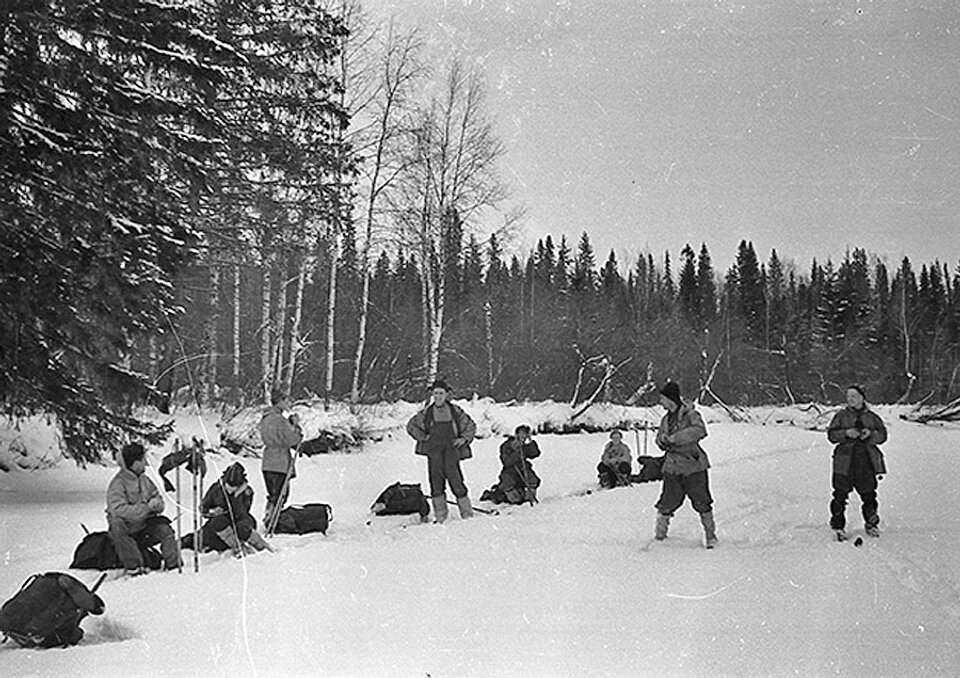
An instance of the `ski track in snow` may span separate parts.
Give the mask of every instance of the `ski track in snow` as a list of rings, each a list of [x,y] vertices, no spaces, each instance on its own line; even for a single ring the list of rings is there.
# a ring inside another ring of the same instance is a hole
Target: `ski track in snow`
[[[382,442],[360,453],[320,456],[302,460],[290,501],[331,503],[335,516],[327,535],[275,536],[276,554],[259,554],[239,560],[220,554],[201,554],[199,575],[194,574],[192,552],[186,551],[184,572],[107,580],[100,592],[107,604],[106,614],[84,620],[85,639],[70,650],[35,651],[0,645],[0,675],[230,675],[462,675],[466,676],[607,675],[617,676],[960,675],[960,655],[955,640],[960,629],[960,518],[947,509],[957,504],[960,431],[888,421],[891,436],[884,449],[891,472],[879,486],[882,538],[837,544],[826,525],[830,488],[830,447],[823,432],[739,424],[713,424],[704,445],[712,461],[711,482],[720,542],[716,550],[705,551],[698,519],[688,503],[679,510],[663,543],[651,539],[659,482],[598,491],[594,472],[606,435],[539,436],[543,455],[533,463],[543,482],[536,506],[500,506],[500,514],[461,522],[453,505],[446,525],[421,524],[418,516],[371,517],[369,506],[383,488],[395,481],[424,483],[425,465],[403,437]],[[82,534],[76,523],[103,530],[103,494],[112,469],[82,471],[62,465],[49,471],[0,475],[0,594],[8,598],[31,572],[64,569]],[[498,439],[480,440],[463,470],[474,498],[496,480]],[[258,461],[241,459],[255,485],[254,515],[263,508]],[[856,495],[846,509],[851,540],[862,533]],[[226,455],[213,457],[220,469],[234,460]],[[95,573],[74,572],[89,583]]]

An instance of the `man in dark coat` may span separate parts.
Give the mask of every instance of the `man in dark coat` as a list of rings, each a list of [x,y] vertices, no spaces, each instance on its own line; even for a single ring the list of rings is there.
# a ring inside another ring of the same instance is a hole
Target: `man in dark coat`
[[[412,416],[407,425],[407,433],[417,441],[415,453],[427,457],[430,492],[436,522],[443,523],[448,516],[445,488],[448,483],[457,501],[461,518],[472,517],[473,511],[467,488],[464,482],[459,461],[472,457],[471,445],[476,432],[476,425],[463,409],[449,401],[450,387],[445,381],[437,380],[431,385],[432,403]]]
[[[875,537],[879,537],[879,522],[877,492],[877,476],[886,473],[885,463],[879,446],[887,440],[887,431],[881,418],[867,407],[862,385],[851,385],[846,392],[847,406],[835,414],[828,429],[828,439],[836,445],[833,454],[833,472],[832,479],[833,495],[830,505],[830,525],[840,540],[845,539],[845,511],[848,497],[852,489],[859,493],[866,534]]]
[[[502,465],[498,486],[507,502],[514,504],[520,504],[528,501],[532,503],[537,502],[536,491],[540,484],[540,479],[536,474],[529,460],[540,456],[540,450],[536,442],[532,439],[530,426],[520,425],[515,430],[515,434],[503,442],[500,447],[500,457]]]
[[[201,502],[201,510],[207,521],[204,525],[202,541],[204,547],[217,551],[231,550],[237,556],[243,555],[243,547],[248,544],[255,550],[273,550],[256,530],[256,521],[251,514],[254,491],[248,484],[245,470],[239,462],[235,462],[224,470],[220,479],[209,488]]]

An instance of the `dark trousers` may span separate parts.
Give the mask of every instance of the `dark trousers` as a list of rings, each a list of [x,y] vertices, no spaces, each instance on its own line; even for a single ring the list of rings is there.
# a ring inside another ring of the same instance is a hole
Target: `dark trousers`
[[[830,526],[834,529],[844,529],[846,522],[845,513],[848,496],[854,489],[860,495],[862,516],[866,527],[873,527],[879,524],[877,492],[877,482],[875,474],[871,472],[869,473],[833,474],[832,486],[833,490],[833,495],[830,505]]]
[[[631,468],[630,464],[625,462],[621,462],[614,467],[608,465],[600,461],[597,467],[599,483],[602,487],[611,488],[620,485],[629,484]]]
[[[460,464],[460,452],[450,444],[440,449],[432,449],[428,454],[428,473],[431,497],[437,497],[445,494],[445,487],[448,483],[455,497],[459,498],[467,496],[468,490],[464,482]]]
[[[701,514],[711,512],[713,500],[709,488],[708,471],[704,470],[695,473],[683,475],[665,473],[663,477],[663,483],[661,495],[655,506],[661,514],[672,516],[677,509],[683,504],[685,498],[689,497],[695,511]]]
[[[132,569],[145,567],[140,549],[159,544],[165,565],[168,570],[177,568],[180,563],[179,550],[176,537],[168,519],[162,516],[154,516],[147,519],[143,528],[134,532],[130,531],[128,524],[121,518],[108,518],[108,530],[120,560],[125,568]]]
[[[286,473],[271,471],[262,471],[267,499],[267,506],[270,507],[279,505],[280,509],[284,505],[289,495],[289,482],[285,488]]]

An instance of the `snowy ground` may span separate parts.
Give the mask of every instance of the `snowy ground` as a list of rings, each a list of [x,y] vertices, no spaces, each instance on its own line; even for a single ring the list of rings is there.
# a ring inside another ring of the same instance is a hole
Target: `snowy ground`
[[[504,515],[430,526],[415,524],[415,517],[369,518],[368,505],[392,481],[425,482],[425,465],[404,435],[388,438],[357,453],[316,456],[301,461],[293,502],[322,501],[334,505],[334,521],[328,536],[276,536],[277,554],[258,554],[242,561],[211,554],[201,556],[200,572],[158,574],[103,584],[106,615],[85,620],[86,639],[76,648],[36,651],[0,645],[0,675],[9,676],[830,676],[960,676],[960,513],[960,430],[907,424],[885,414],[891,437],[885,448],[890,474],[879,486],[884,535],[859,547],[833,542],[826,526],[831,451],[824,433],[790,426],[713,423],[705,444],[714,465],[711,478],[721,545],[712,552],[701,548],[697,516],[687,504],[678,514],[666,543],[651,542],[658,483],[584,494],[591,487],[605,434],[537,437],[544,455],[534,464],[543,481],[540,505],[509,508]],[[97,467],[84,471],[63,463],[45,471],[0,473],[0,598],[9,598],[32,572],[65,569],[82,534],[79,523],[102,530],[104,489],[114,470]],[[498,438],[480,440],[464,471],[475,498],[496,479]],[[242,459],[254,480],[256,514],[263,510],[263,493],[256,459]],[[860,528],[857,500],[847,512],[853,527]],[[234,460],[228,454],[212,457],[220,469]],[[90,584],[97,572],[74,572]],[[625,437],[636,453],[635,433]]]

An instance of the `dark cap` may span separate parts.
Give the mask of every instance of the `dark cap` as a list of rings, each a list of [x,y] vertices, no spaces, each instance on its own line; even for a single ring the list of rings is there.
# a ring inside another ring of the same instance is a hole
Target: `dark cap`
[[[450,387],[445,381],[441,379],[436,379],[430,387],[431,391],[435,389],[440,388],[450,393],[452,389]]]
[[[862,396],[860,397],[866,398],[865,390],[863,386],[859,384],[852,384],[848,386],[848,390],[852,389],[858,392]]]
[[[682,406],[682,403],[679,385],[672,381],[668,381],[660,390],[660,394],[669,399],[675,402],[678,406]]]
[[[223,472],[223,478],[224,482],[232,486],[239,486],[246,482],[246,473],[244,467],[239,462],[235,462]]]

